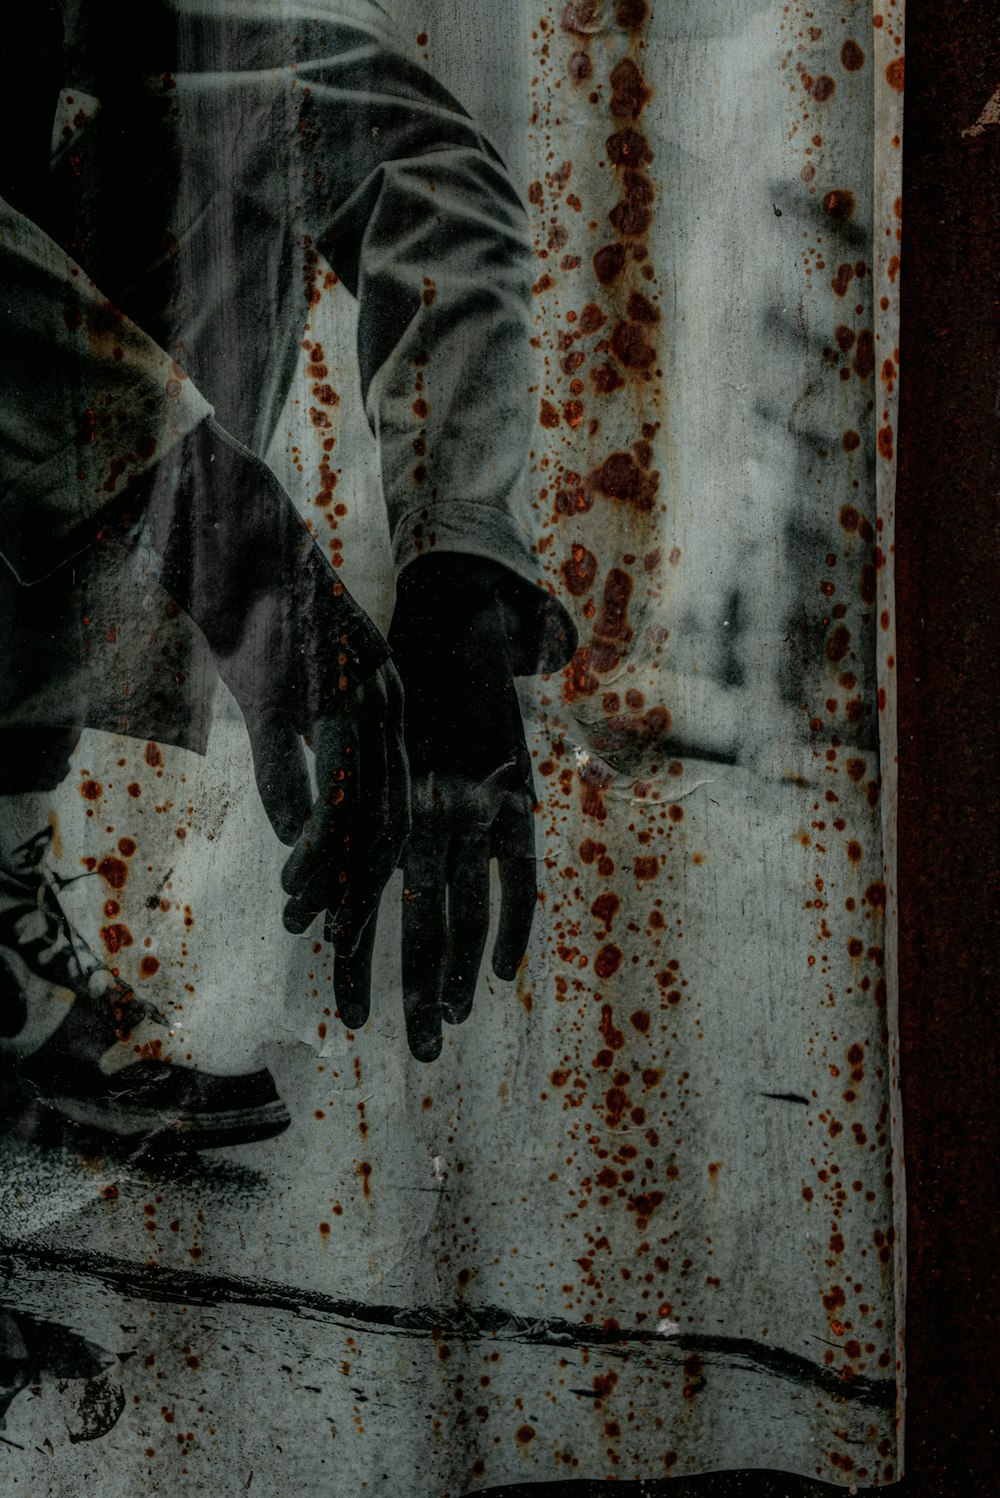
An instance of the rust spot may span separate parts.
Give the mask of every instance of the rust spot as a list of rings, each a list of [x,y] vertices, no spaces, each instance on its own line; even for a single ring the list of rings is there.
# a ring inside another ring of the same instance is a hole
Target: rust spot
[[[651,91],[647,86],[637,65],[632,58],[626,57],[617,63],[611,71],[610,78],[612,97],[610,106],[611,112],[615,117],[627,117],[638,118],[649,99]]]
[[[613,775],[592,760],[579,772],[579,784],[582,814],[603,823],[607,816],[607,810],[604,800],[604,792],[611,786]],[[595,856],[600,871],[605,853],[604,845],[594,844],[595,849],[601,850]],[[608,858],[609,872],[613,872],[614,866]],[[581,845],[581,858],[583,855],[583,845]]]
[[[653,155],[645,135],[630,126],[608,136],[605,145],[606,153],[615,166],[628,167],[639,167],[652,161]]]
[[[627,308],[627,315],[630,320],[641,323],[654,324],[659,321],[661,315],[659,309],[642,294],[638,292],[633,292],[628,299]]]
[[[575,596],[582,596],[591,590],[596,577],[598,565],[596,557],[582,545],[574,545],[571,549],[571,557],[562,564],[562,575],[568,591]]]
[[[625,1042],[624,1034],[614,1025],[613,1011],[610,1005],[606,1004],[602,1006],[601,1018],[599,1028],[605,1043],[611,1051],[617,1051],[623,1049]]]
[[[120,858],[113,855],[109,855],[99,861],[96,867],[99,875],[112,889],[121,890],[127,882],[129,872],[128,865]]]
[[[887,66],[885,72],[886,79],[890,87],[899,92],[904,92],[904,77],[905,71],[904,58],[900,57],[890,62]]]
[[[648,11],[646,0],[615,0],[615,14],[617,23],[625,29],[637,29],[646,19]]]
[[[851,641],[850,631],[842,624],[835,627],[831,633],[826,643],[825,652],[828,660],[834,665],[844,659],[850,649]]]
[[[861,440],[859,434],[852,429],[846,429],[843,434],[841,443],[842,449],[846,452],[855,452],[860,446]]]
[[[140,966],[140,977],[147,979],[153,977],[159,970],[160,964],[157,958],[151,955],[146,955],[141,959]]]
[[[841,63],[846,71],[855,72],[864,67],[865,55],[859,44],[851,38],[843,43],[841,50]]]
[[[586,81],[592,75],[592,61],[586,52],[576,52],[569,59],[567,67],[568,74],[573,82],[578,84]]]
[[[594,901],[591,907],[591,915],[603,924],[605,931],[609,932],[612,928],[614,920],[621,907],[621,902],[619,896],[612,892],[607,892],[598,896]]]
[[[622,321],[617,324],[611,337],[611,350],[620,363],[627,368],[642,370],[648,369],[655,361],[656,356],[654,348],[648,343],[642,329],[634,324]]]
[[[686,1359],[683,1366],[686,1381],[683,1391],[683,1396],[688,1399],[692,1398],[704,1388],[706,1384],[703,1361],[696,1352]]]
[[[599,7],[599,0],[569,0],[564,9],[562,17],[562,28],[570,34],[588,34],[594,29]]]
[[[624,268],[626,261],[626,251],[624,246],[616,243],[605,246],[598,250],[593,257],[593,265],[595,274],[599,282],[603,285],[609,285],[615,281]]]
[[[893,428],[887,424],[879,430],[877,439],[878,451],[885,460],[891,461],[894,454],[894,439]]]
[[[622,951],[614,944],[608,944],[599,951],[594,963],[595,973],[602,979],[611,977],[620,967],[623,959]]]
[[[94,802],[98,801],[103,794],[103,789],[102,785],[91,778],[82,782],[79,788],[81,796],[86,800]]]
[[[655,190],[649,178],[637,171],[627,171],[624,180],[625,195],[609,213],[609,220],[619,233],[630,238],[638,238],[646,232],[652,222],[651,206],[655,196]]]
[[[843,263],[839,267],[831,283],[833,291],[840,297],[845,297],[850,283],[854,276],[854,266],[848,263]]]
[[[821,103],[829,100],[835,91],[836,85],[834,81],[829,75],[822,74],[814,79],[810,79],[808,85],[808,91],[813,99]],[[805,74],[802,81],[806,82]]]
[[[656,472],[646,473],[630,453],[618,452],[609,456],[600,467],[589,476],[588,484],[602,496],[633,505],[639,511],[651,510],[659,485],[659,476]]]
[[[623,376],[610,363],[599,367],[592,372],[592,379],[596,393],[600,395],[607,395],[624,386],[626,382]]]
[[[849,189],[838,188],[828,192],[822,199],[822,205],[826,213],[835,220],[841,222],[849,221],[854,216],[856,209],[856,200],[854,194]]]
[[[862,329],[858,336],[855,355],[852,367],[859,378],[865,379],[870,377],[875,371],[875,353],[873,332],[869,329]]]
[[[144,757],[146,764],[152,768],[161,768],[164,762],[162,753],[157,744],[151,741],[146,746],[144,753]]]
[[[109,953],[113,955],[122,949],[134,945],[134,939],[128,928],[122,924],[116,923],[101,929],[101,937]]]

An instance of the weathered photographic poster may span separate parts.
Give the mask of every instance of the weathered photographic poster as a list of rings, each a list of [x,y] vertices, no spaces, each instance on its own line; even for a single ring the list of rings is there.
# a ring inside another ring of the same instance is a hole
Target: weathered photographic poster
[[[21,0],[4,16],[6,153],[0,172],[0,616],[0,1034],[0,1488],[34,1497],[195,1493],[453,1498],[518,1484],[676,1479],[711,1471],[772,1468],[854,1491],[898,1478],[902,1400],[899,1124],[894,1047],[894,638],[891,566],[901,217],[902,15],[896,0],[479,0]]]

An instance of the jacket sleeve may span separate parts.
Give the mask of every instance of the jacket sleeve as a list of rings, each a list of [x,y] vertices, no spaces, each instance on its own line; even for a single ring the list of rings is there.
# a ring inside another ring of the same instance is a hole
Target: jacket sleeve
[[[0,326],[4,356],[0,363],[0,555],[20,582],[30,585],[50,573],[90,541],[94,520],[213,411],[169,355],[103,298],[81,268],[32,221],[0,198]]]
[[[396,50],[387,34],[341,26],[297,65],[291,92],[297,136],[302,146],[308,216],[317,228],[317,245],[359,302],[358,352],[362,395],[376,442],[396,566],[401,569],[428,553],[466,553],[502,564],[510,601],[537,645],[533,669],[555,669],[571,652],[572,627],[561,605],[543,587],[533,538],[526,468],[531,434],[531,253],[526,213],[499,157],[461,107],[431,76]]]

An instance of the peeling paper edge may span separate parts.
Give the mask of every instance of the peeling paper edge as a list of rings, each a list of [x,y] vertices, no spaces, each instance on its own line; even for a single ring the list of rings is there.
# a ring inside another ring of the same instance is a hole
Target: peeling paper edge
[[[905,1360],[907,1203],[900,1083],[898,929],[898,732],[896,671],[888,662],[896,660],[896,622],[894,581],[895,517],[900,369],[890,394],[880,380],[879,369],[899,345],[900,274],[889,278],[889,261],[902,250],[897,234],[901,221],[894,208],[901,193],[905,93],[888,83],[887,68],[904,56],[905,0],[887,0],[882,25],[873,29],[874,105],[874,314],[876,345],[877,431],[889,426],[894,437],[889,456],[876,453],[876,511],[884,565],[877,570],[877,681],[880,695],[879,744],[882,781],[881,808],[884,882],[886,887],[885,928],[890,1121],[892,1146],[894,1250],[893,1260],[897,1394],[896,1417],[896,1481],[905,1476],[906,1364]],[[881,628],[882,612],[888,612],[888,629]]]

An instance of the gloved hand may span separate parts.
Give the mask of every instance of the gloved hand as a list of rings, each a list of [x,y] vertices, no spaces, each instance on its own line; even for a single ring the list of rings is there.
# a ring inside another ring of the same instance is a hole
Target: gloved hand
[[[396,864],[409,825],[409,782],[402,733],[402,690],[383,637],[347,592],[269,468],[209,418],[149,472],[141,492],[143,538],[154,559],[159,581],[202,631],[219,671],[242,709],[251,742],[257,787],[277,837],[294,848],[283,870],[286,928],[301,933],[326,910],[326,935],[341,955],[352,953]],[[312,791],[303,744],[315,750],[316,794]]]
[[[411,779],[412,829],[403,852],[402,960],[405,1019],[410,1050],[419,1060],[434,1061],[442,1047],[442,1020],[459,1025],[470,1013],[488,934],[491,859],[497,862],[502,902],[491,964],[498,979],[512,981],[526,952],[537,897],[533,782],[514,676],[561,666],[576,646],[572,624],[559,605],[494,563],[463,555],[443,555],[414,562],[401,577],[389,639],[406,698],[405,739]],[[368,1017],[374,919],[362,936],[355,956],[335,962],[334,984],[340,1018],[353,1029]]]

